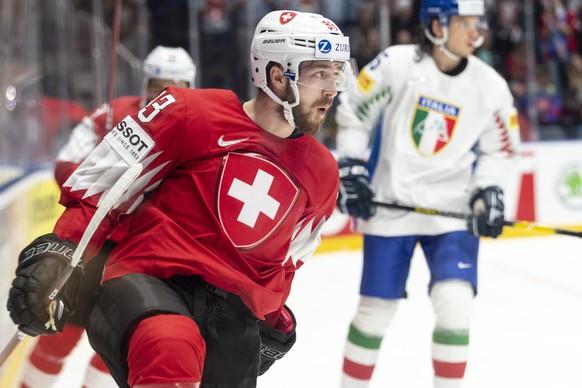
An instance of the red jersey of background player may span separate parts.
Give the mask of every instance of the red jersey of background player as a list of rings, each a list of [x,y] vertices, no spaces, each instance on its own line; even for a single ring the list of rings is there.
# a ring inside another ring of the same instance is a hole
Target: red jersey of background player
[[[55,233],[61,238],[78,242],[101,197],[132,164],[141,162],[145,169],[125,195],[116,212],[133,212],[128,233],[118,244],[107,261],[103,281],[131,273],[143,273],[162,278],[178,275],[199,275],[209,283],[238,295],[259,319],[282,307],[289,293],[294,272],[319,244],[321,228],[334,209],[338,186],[337,164],[330,152],[312,136],[293,136],[283,139],[264,131],[247,116],[236,96],[229,91],[168,88],[149,105],[118,123],[64,184],[61,202],[67,209],[55,226]],[[95,245],[88,247],[84,257],[91,257],[115,224],[114,214],[93,237]]]
[[[104,104],[95,109],[78,124],[73,130],[67,142],[59,152],[56,158],[55,165],[55,177],[58,184],[61,188],[65,181],[103,138],[110,128],[106,128],[108,111],[108,104]],[[129,114],[135,112],[140,109],[141,96],[127,96],[115,99],[109,104],[111,111],[110,125],[117,123]]]

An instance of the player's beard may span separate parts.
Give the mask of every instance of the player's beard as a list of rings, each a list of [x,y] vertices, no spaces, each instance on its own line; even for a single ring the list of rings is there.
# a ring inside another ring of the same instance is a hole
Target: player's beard
[[[316,119],[310,119],[310,116],[313,116],[317,109],[322,106],[331,106],[333,98],[329,97],[324,97],[307,106],[302,102],[292,109],[295,125],[298,131],[310,135],[315,135],[320,129],[323,122],[327,116],[327,114],[321,117],[318,114]],[[292,89],[289,87],[287,91],[287,100],[289,101],[294,100],[294,95]]]

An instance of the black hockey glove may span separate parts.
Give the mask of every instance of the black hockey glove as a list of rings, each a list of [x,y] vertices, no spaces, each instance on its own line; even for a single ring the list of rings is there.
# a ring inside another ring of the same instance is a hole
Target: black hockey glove
[[[16,277],[13,281],[9,294],[7,306],[11,318],[21,331],[31,336],[52,334],[62,331],[70,316],[74,312],[79,285],[83,275],[82,263],[75,269],[50,306],[45,305],[45,299],[50,288],[65,268],[69,266],[76,246],[68,240],[61,240],[54,234],[47,234],[37,238],[23,250],[19,256],[19,263],[16,270]]]
[[[483,236],[495,238],[502,234],[504,219],[504,211],[503,192],[498,186],[492,186],[477,191],[471,198],[469,203],[472,210],[472,214],[468,220],[468,230],[476,236]]]
[[[349,158],[343,158],[338,161],[338,165],[340,177],[339,191],[337,201],[337,206],[341,212],[352,216],[364,219],[368,219],[375,214],[376,208],[372,204],[373,193],[370,185],[369,174],[366,166],[364,162],[360,160]]]
[[[284,357],[286,353],[290,350],[295,343],[296,339],[296,320],[291,310],[286,305],[284,309],[280,310],[274,327],[264,321],[259,321],[259,330],[261,341],[260,368],[259,375],[263,375],[273,364],[276,361]]]

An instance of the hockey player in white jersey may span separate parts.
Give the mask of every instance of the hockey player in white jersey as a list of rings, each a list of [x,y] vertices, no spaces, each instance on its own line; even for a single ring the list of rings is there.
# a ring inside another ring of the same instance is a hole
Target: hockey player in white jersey
[[[338,203],[340,210],[358,218],[358,230],[364,234],[364,260],[359,303],[347,337],[342,375],[342,387],[367,387],[372,376],[383,337],[396,312],[399,300],[406,297],[406,284],[412,255],[417,243],[422,249],[432,276],[428,288],[435,315],[435,325],[432,337],[432,355],[435,388],[461,387],[468,356],[469,332],[473,300],[477,290],[477,261],[480,236],[497,237],[502,233],[504,215],[503,188],[515,172],[519,131],[516,111],[507,83],[490,67],[472,54],[483,40],[485,8],[483,0],[424,0],[419,11],[423,35],[419,45],[392,46],[384,50],[360,72],[357,91],[341,96],[336,118],[339,126],[337,141],[341,182]],[[417,206],[472,214],[468,223],[461,220],[373,206],[372,198]],[[367,147],[373,137],[370,155]]]

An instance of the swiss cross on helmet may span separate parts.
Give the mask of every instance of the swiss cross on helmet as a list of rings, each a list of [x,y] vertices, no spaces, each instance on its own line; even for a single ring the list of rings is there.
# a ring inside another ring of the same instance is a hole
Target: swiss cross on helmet
[[[357,67],[355,61],[350,56],[349,38],[343,34],[334,22],[318,14],[284,10],[268,13],[257,25],[251,45],[250,61],[254,85],[260,88],[274,100],[284,106],[287,110],[299,104],[299,95],[297,87],[301,62],[323,60],[332,62],[339,67],[331,85],[324,85],[339,91],[350,90],[355,87],[357,76]],[[295,95],[295,100],[290,106],[288,102],[281,101],[268,87],[268,81],[267,66],[271,61],[278,64],[284,69],[284,73],[291,81],[291,86]],[[310,87],[319,87],[310,83]]]

